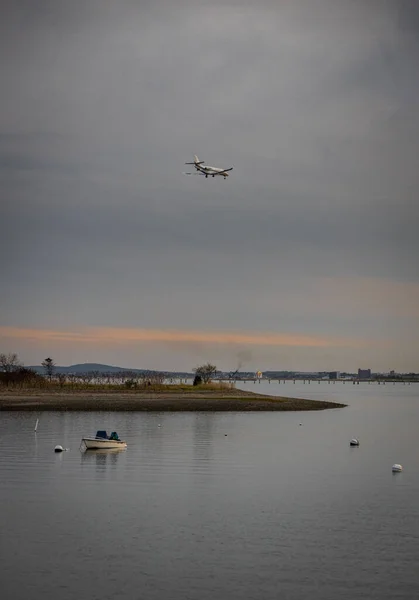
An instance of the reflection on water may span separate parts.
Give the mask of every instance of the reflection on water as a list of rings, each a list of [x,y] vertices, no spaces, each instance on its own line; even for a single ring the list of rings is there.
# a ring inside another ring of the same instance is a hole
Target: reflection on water
[[[111,448],[103,449],[105,448],[101,449],[86,449],[83,453],[82,451],[82,456],[95,455],[101,455],[118,454],[122,453],[126,451],[126,448]]]
[[[101,460],[101,462],[106,462],[107,456],[111,456],[115,457],[122,453],[126,452],[125,448],[110,448],[108,449],[87,449],[81,452],[82,460],[88,460],[94,457]]]
[[[194,457],[196,461],[208,461],[212,456],[213,434],[214,436],[215,420],[212,413],[195,413],[193,416],[193,439]]]
[[[102,472],[108,469],[115,469],[118,464],[119,455],[126,453],[126,449],[122,448],[117,448],[113,449],[87,449],[81,452],[81,464],[94,465],[97,472]]]

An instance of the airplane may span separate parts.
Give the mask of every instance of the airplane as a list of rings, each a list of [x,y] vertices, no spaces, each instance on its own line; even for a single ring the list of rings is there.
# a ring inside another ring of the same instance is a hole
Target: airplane
[[[205,175],[206,179],[209,176],[215,177],[216,176],[223,176],[225,180],[228,176],[228,171],[232,171],[233,167],[226,169],[219,168],[210,166],[204,164],[204,161],[200,161],[198,157],[194,154],[194,161],[185,163],[185,164],[190,165],[194,165],[198,173],[183,173],[186,175]]]

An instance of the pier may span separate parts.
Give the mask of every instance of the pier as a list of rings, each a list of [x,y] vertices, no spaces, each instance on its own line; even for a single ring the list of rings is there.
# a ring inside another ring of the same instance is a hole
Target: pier
[[[296,382],[306,384],[313,384],[313,383],[333,385],[338,384],[346,384],[359,385],[360,383],[364,384],[389,385],[419,383],[419,379],[399,379],[395,380],[373,379],[360,379],[356,378],[350,379],[325,379],[297,377],[293,378],[277,378],[273,377],[269,378],[265,377],[259,378],[253,377],[246,377],[242,378],[217,378],[217,380],[223,383],[260,383],[261,381],[270,383],[287,384],[295,384]]]

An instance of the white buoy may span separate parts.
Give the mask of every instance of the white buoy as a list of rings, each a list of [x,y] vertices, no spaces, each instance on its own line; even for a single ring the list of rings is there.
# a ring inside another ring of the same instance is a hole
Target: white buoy
[[[352,438],[350,442],[350,446],[357,447],[359,446],[359,440],[356,438]]]
[[[54,452],[58,453],[59,452],[63,452],[64,449],[63,448],[61,445],[56,445],[54,449]]]
[[[38,425],[39,421],[39,419],[37,419],[36,422],[34,430],[36,433]]]
[[[402,465],[398,464],[394,464],[392,467],[392,471],[395,472],[401,472],[403,469]]]

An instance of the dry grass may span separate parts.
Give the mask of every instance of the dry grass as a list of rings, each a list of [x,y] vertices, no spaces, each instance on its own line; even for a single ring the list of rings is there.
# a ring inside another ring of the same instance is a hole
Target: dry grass
[[[216,382],[194,386],[188,383],[172,384],[164,384],[154,383],[150,385],[141,383],[134,387],[128,387],[124,384],[90,383],[77,382],[60,385],[56,381],[50,382],[43,380],[39,384],[33,385],[28,384],[4,386],[0,385],[0,397],[4,395],[43,393],[53,394],[60,393],[88,393],[97,392],[109,394],[111,393],[116,394],[124,393],[135,394],[164,393],[168,394],[177,393],[193,394],[197,392],[211,393],[216,392],[235,391],[234,384],[222,382]]]

